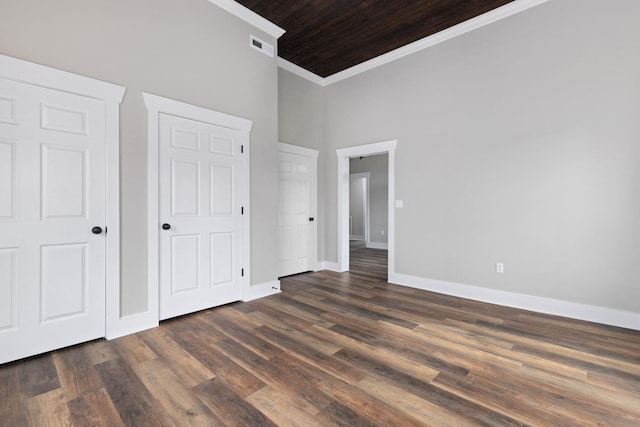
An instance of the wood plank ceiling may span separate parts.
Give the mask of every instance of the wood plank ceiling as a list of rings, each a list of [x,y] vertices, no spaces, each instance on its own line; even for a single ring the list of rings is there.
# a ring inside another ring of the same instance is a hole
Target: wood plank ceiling
[[[306,0],[236,0],[241,4],[286,30],[285,34],[278,41],[279,56],[322,77],[326,77],[487,12],[509,3],[514,0]]]

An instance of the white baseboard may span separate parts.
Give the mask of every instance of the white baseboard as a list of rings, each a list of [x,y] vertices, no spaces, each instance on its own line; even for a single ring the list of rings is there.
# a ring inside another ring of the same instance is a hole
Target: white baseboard
[[[388,245],[387,243],[371,242],[367,242],[366,245],[367,248],[377,249],[381,249],[388,250]]]
[[[323,261],[321,262],[317,262],[314,271],[318,271],[325,270],[336,272],[341,272],[339,268],[339,264],[335,262],[331,262]]]
[[[273,280],[273,281],[256,284],[250,286],[249,293],[242,301],[247,302],[254,300],[272,295],[277,294],[281,292],[280,287],[280,280]]]
[[[157,317],[157,313],[144,312],[122,317],[118,319],[108,322],[105,338],[108,340],[114,339],[139,332],[159,326],[159,322]]]
[[[400,285],[473,300],[565,317],[636,330],[640,330],[640,313],[565,301],[548,298],[515,293],[506,291],[418,277],[409,275],[393,273],[389,278],[389,282]]]
[[[349,241],[350,240],[364,241],[365,240],[365,236],[357,235],[350,235],[349,237]]]

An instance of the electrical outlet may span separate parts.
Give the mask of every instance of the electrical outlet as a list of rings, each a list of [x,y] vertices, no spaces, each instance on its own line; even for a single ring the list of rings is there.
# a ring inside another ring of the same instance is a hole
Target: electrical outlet
[[[385,233],[384,229],[382,229],[381,232],[382,235],[386,234]]]
[[[504,264],[502,263],[496,263],[496,273],[500,273],[500,274],[504,273]]]

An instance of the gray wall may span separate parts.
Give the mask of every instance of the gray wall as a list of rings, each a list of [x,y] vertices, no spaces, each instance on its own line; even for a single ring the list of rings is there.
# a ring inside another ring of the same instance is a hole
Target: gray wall
[[[630,311],[640,312],[640,220],[640,54],[640,1],[554,0],[373,70],[326,87],[326,167],[324,208],[326,213],[325,260],[337,261],[336,149],[361,144],[398,139],[396,154],[396,198],[404,200],[404,209],[396,209],[395,266],[399,273]],[[505,263],[505,274],[495,274],[495,262]],[[282,122],[289,121],[281,108]]]
[[[350,173],[370,172],[369,189],[369,195],[370,199],[369,208],[369,241],[377,243],[388,243],[388,155],[379,155],[369,156],[362,158],[354,158],[350,159]]]
[[[137,313],[146,310],[147,253],[146,246],[146,154],[146,111],[141,95],[143,91],[167,97],[253,120],[251,139],[251,228],[252,284],[275,280],[277,276],[276,200],[277,196],[277,61],[249,47],[249,33],[275,45],[274,39],[204,0],[90,0],[1,0],[0,5],[0,53],[26,60],[126,86],[127,90],[121,109],[121,216],[122,234],[121,261],[122,315]]]

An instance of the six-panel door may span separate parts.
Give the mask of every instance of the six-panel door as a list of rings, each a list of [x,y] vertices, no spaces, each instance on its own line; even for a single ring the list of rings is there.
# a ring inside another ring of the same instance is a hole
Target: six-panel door
[[[102,101],[6,80],[0,78],[0,364],[9,361],[104,336],[105,330],[105,235],[91,233],[94,227],[105,228],[105,106]]]
[[[312,270],[313,237],[312,233],[313,229],[310,224],[311,213],[310,202],[311,175],[312,171],[310,157],[289,153],[279,152],[279,180],[278,247],[279,254],[278,273],[279,277],[295,274]]]
[[[241,135],[240,131],[160,113],[159,124],[159,196],[160,290],[160,318],[165,319],[242,299],[242,238]]]

